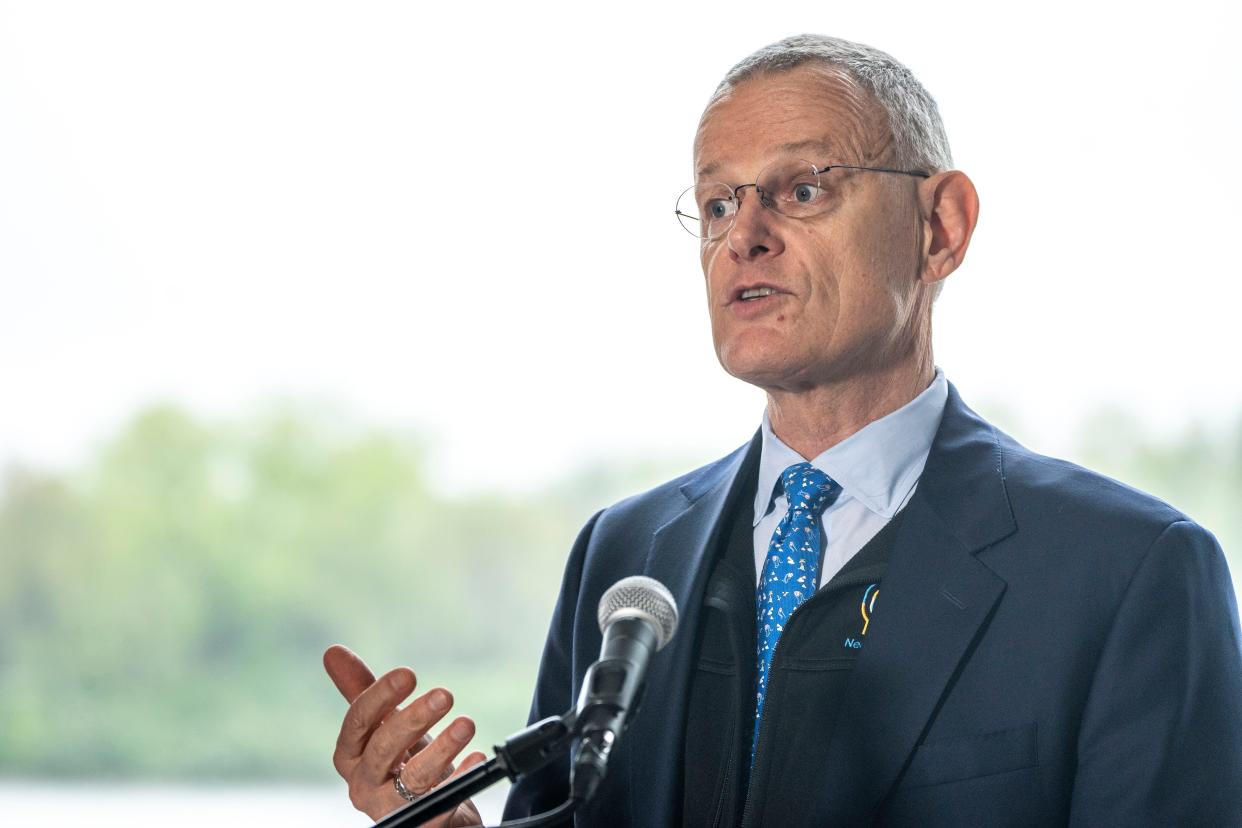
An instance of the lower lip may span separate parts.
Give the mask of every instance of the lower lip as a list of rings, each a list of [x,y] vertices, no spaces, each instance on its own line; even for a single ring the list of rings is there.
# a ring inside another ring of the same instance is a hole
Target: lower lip
[[[768,295],[746,300],[739,299],[732,302],[730,307],[734,314],[745,319],[755,318],[768,312],[783,298],[783,294],[774,293]]]

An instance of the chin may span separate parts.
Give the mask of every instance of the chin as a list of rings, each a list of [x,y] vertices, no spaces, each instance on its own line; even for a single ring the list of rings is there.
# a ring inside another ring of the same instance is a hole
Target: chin
[[[738,348],[725,348],[718,351],[718,358],[725,371],[732,376],[747,383],[765,388],[782,385],[782,379],[789,377],[795,370],[789,357],[771,353]]]

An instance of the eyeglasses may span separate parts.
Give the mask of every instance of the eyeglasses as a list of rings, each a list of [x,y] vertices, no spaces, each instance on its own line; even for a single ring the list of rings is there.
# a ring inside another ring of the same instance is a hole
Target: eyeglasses
[[[753,186],[762,205],[784,216],[803,219],[825,213],[837,200],[836,184],[839,176],[828,176],[831,170],[858,170],[929,178],[929,172],[849,165],[828,165],[821,167],[800,159],[788,159],[771,163],[761,171],[754,183],[733,187],[717,182],[705,182],[688,188],[678,197],[675,213],[682,226],[695,237],[710,241],[718,239],[728,232],[740,205],[741,190]]]

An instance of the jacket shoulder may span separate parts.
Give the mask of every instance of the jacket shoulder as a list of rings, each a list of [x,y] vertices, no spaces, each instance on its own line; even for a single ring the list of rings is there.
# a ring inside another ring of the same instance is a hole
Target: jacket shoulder
[[[1067,460],[1037,453],[1024,446],[1010,436],[996,429],[1004,482],[1016,519],[1022,524],[1021,517],[1038,517],[1044,521],[1060,521],[1070,528],[1083,529],[1140,531],[1153,537],[1175,522],[1192,521],[1186,514],[1161,498],[1103,474]]]
[[[630,532],[652,533],[675,517],[701,496],[716,487],[729,484],[751,445],[749,442],[725,456],[647,490],[627,497],[605,508],[599,516],[595,531],[604,533],[621,529]]]

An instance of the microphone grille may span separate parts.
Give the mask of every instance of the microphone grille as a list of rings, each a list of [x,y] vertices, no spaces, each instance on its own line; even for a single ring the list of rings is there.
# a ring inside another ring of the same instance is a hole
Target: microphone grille
[[[620,618],[635,617],[648,619],[655,627],[659,636],[657,650],[662,649],[674,635],[678,622],[678,613],[675,600],[667,588],[661,582],[646,576],[636,575],[621,579],[608,589],[601,598],[598,610],[598,621],[602,633],[610,623]]]

